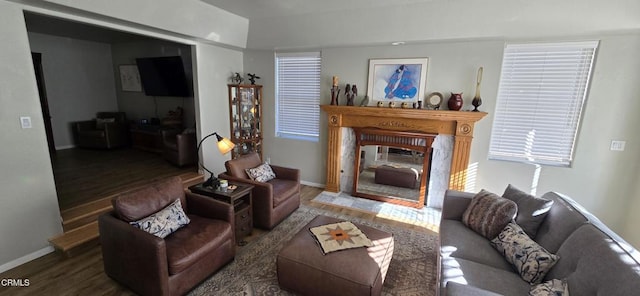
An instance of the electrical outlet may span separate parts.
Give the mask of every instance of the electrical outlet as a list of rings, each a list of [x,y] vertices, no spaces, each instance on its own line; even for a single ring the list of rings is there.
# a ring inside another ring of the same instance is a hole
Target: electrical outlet
[[[611,141],[610,150],[613,151],[624,151],[625,147],[626,141],[614,140]]]

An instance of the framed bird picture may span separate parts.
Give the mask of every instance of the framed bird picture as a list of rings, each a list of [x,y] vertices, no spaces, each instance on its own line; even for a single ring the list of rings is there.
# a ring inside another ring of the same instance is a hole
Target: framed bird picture
[[[369,59],[369,72],[367,94],[372,101],[393,101],[400,104],[406,102],[410,105],[414,102],[421,100],[424,96],[428,64],[428,58],[413,58],[409,59]]]

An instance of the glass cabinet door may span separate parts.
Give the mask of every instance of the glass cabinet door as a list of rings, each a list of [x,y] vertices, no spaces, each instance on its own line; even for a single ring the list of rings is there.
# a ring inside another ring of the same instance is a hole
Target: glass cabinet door
[[[230,115],[231,137],[236,146],[233,151],[233,159],[241,155],[253,152],[258,152],[262,158],[261,106],[262,86],[258,85],[229,85]]]

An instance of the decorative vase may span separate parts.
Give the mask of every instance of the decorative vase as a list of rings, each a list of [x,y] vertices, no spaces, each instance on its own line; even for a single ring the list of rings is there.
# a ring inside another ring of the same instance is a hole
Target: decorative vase
[[[448,101],[448,106],[449,110],[458,111],[462,108],[463,104],[463,100],[462,95],[464,93],[451,93],[451,96]]]
[[[479,112],[478,107],[482,104],[482,100],[480,96],[480,86],[482,79],[483,71],[483,67],[478,68],[477,79],[476,92],[471,104],[474,106],[473,112]]]
[[[385,104],[381,101],[378,101],[377,103],[377,107],[383,107],[384,105]]]
[[[408,103],[407,102],[403,102],[402,104],[401,102],[401,108],[405,109],[408,108]]]
[[[389,102],[389,108],[395,108],[395,103],[396,102],[393,101]]]

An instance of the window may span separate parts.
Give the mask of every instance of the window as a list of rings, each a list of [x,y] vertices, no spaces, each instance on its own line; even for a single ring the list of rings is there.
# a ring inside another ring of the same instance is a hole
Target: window
[[[570,166],[581,113],[584,103],[594,57],[598,41],[578,42],[535,44],[507,44],[505,48],[495,114],[491,136],[489,159],[504,160],[559,166]]]
[[[318,141],[319,131],[319,120],[321,57],[319,52],[310,52],[306,53],[276,53],[276,95],[277,99],[276,114],[276,137],[314,141]]]

